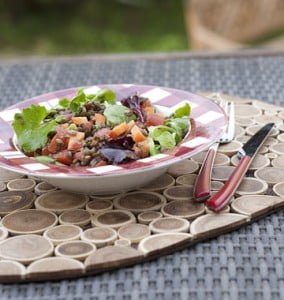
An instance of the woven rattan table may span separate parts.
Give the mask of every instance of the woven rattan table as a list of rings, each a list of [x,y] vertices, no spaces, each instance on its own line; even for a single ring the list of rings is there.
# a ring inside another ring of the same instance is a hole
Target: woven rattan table
[[[0,285],[0,299],[206,299],[284,299],[284,214],[283,210],[241,229],[157,260],[99,275],[80,279],[37,283]],[[104,56],[65,58],[33,59],[0,61],[0,86],[1,90],[0,107],[3,108],[17,102],[49,91],[76,86],[82,86],[100,83],[127,83],[131,82],[167,86],[193,91],[217,91],[261,100],[281,106],[284,106],[284,52],[245,51],[241,53],[219,54],[198,54],[176,53],[172,54]]]

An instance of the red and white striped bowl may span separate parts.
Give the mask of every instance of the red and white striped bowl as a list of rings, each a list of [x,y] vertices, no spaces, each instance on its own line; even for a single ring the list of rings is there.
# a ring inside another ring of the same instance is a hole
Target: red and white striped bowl
[[[144,185],[165,172],[169,166],[180,161],[188,158],[206,149],[213,143],[218,140],[224,129],[227,123],[227,118],[222,109],[212,101],[207,98],[184,91],[165,87],[151,86],[131,84],[111,84],[109,85],[98,85],[85,88],[85,92],[91,94],[96,92],[103,87],[116,91],[118,101],[125,97],[137,93],[142,96],[149,98],[151,102],[162,110],[173,111],[178,107],[187,102],[191,105],[193,124],[192,132],[177,146],[173,150],[150,157],[128,163],[117,165],[110,165],[98,167],[79,167],[59,166],[51,164],[44,164],[40,163],[33,158],[26,156],[16,148],[13,142],[14,131],[11,125],[15,113],[20,112],[24,108],[36,103],[51,108],[57,105],[59,99],[65,97],[73,97],[79,88],[72,88],[41,95],[19,103],[6,109],[0,113],[0,167],[24,174],[38,177],[60,188],[80,193],[90,193],[94,194],[115,193],[133,189]]]

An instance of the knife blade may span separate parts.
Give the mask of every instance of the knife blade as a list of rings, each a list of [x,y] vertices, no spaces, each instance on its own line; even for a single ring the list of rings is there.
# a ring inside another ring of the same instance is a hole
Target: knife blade
[[[205,203],[212,211],[218,212],[227,205],[237,189],[240,184],[250,165],[254,157],[259,150],[262,146],[266,139],[269,135],[275,123],[269,123],[264,126],[252,136],[238,153],[238,156],[240,160],[239,163],[229,178],[221,189]]]

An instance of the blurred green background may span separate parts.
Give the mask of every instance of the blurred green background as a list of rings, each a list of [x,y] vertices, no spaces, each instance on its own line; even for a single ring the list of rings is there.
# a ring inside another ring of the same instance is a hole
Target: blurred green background
[[[184,20],[182,0],[79,0],[0,0],[0,56],[29,55],[63,55],[75,54],[155,51],[187,50],[188,46]]]

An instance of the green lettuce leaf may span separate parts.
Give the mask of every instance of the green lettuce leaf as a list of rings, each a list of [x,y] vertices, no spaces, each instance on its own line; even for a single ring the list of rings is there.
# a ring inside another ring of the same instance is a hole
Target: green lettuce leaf
[[[128,122],[132,119],[135,119],[135,116],[131,114],[130,115],[130,110],[126,107],[122,105],[108,105],[104,111],[104,115],[106,118],[109,125],[115,125],[119,124],[123,122]]]
[[[166,149],[170,149],[176,146],[176,133],[174,129],[167,126],[161,125],[159,126],[151,126],[148,128],[149,132],[149,136],[153,141],[158,143],[160,145],[161,149],[161,150]],[[152,152],[154,152],[153,148],[153,144],[152,147]],[[150,148],[151,150],[151,146],[150,144]]]
[[[22,113],[15,114],[13,123],[13,127],[17,136],[17,141],[20,148],[25,152],[32,152],[36,150],[45,146],[48,140],[48,135],[55,130],[57,123],[54,119],[47,122],[42,122],[48,114],[48,111],[45,107],[37,105],[31,105],[30,107],[23,109]]]
[[[187,103],[185,103],[185,105],[176,109],[175,113],[174,111],[174,116],[175,118],[179,118],[187,116],[189,116],[191,112],[191,108],[189,104]]]

